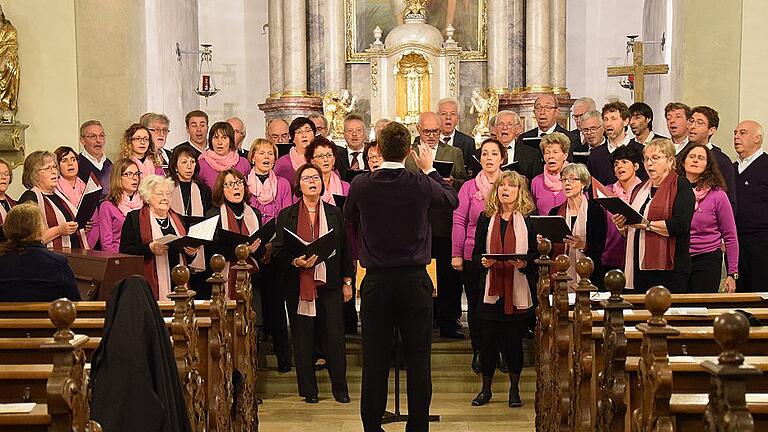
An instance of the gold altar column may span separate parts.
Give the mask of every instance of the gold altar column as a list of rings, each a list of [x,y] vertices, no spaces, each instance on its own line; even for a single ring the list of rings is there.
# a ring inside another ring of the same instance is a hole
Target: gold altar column
[[[551,33],[550,29],[551,15],[551,0],[526,0],[526,90],[530,92],[552,92],[552,73],[550,52],[551,48]]]
[[[566,84],[566,0],[551,0],[551,71],[552,69],[551,83],[554,93],[558,94],[567,93]]]
[[[324,29],[326,38],[325,43],[327,50],[325,69],[326,77],[325,81],[326,85],[326,90],[339,90],[347,88],[346,71],[345,31],[344,14],[344,4],[343,0],[326,0],[326,6],[324,11],[325,21],[325,25]]]
[[[509,77],[509,53],[510,55],[506,0],[489,0],[488,4],[487,43],[487,87],[496,89],[500,93],[504,93],[508,91],[509,85],[508,81]]]
[[[270,97],[278,97],[284,88],[283,61],[283,32],[282,5],[282,0],[269,0],[268,7],[269,33],[269,67],[270,89]]]
[[[307,9],[305,0],[285,0],[279,2],[283,10],[282,18],[283,40],[283,96],[305,96],[307,89]]]

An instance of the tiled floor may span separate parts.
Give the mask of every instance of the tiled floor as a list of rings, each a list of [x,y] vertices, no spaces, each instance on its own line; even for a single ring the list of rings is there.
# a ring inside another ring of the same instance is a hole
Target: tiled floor
[[[430,431],[459,432],[533,431],[535,416],[533,406],[534,393],[530,386],[524,386],[521,394],[525,407],[512,409],[507,406],[507,392],[495,394],[490,403],[482,407],[474,407],[469,404],[477,393],[434,393],[430,412],[441,416],[441,421],[430,425]],[[321,401],[316,405],[308,405],[295,394],[280,394],[264,397],[264,404],[259,407],[260,432],[321,432],[356,432],[363,431],[359,415],[359,394],[352,394],[352,404],[338,404],[328,395],[321,395]],[[385,431],[405,431],[405,423],[396,423],[382,426]],[[406,412],[406,400],[401,401],[401,410]],[[531,368],[526,368],[524,375],[533,374]],[[393,398],[388,405],[388,409],[393,409]]]

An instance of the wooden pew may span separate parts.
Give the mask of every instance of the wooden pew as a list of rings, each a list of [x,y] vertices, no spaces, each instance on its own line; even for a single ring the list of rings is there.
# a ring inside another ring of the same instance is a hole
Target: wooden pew
[[[34,379],[45,379],[44,398],[39,391],[35,391],[36,405],[31,413],[17,414],[0,414],[0,428],[13,430],[36,431],[101,431],[101,427],[96,422],[89,420],[90,381],[85,369],[85,357],[82,348],[87,341],[87,337],[76,337],[70,327],[76,317],[76,309],[70,300],[60,299],[51,303],[49,309],[50,320],[56,329],[52,340],[39,345],[39,350],[48,355],[49,363],[41,365],[0,365],[0,376],[4,385],[9,374]]]
[[[720,308],[760,308],[768,307],[768,300],[763,298],[767,293],[738,293],[698,294],[672,294],[672,304],[679,307],[697,307]],[[645,294],[634,294],[628,292],[623,295],[626,302],[631,303],[634,309],[645,309]]]
[[[538,243],[539,258],[534,261],[539,270],[539,278],[537,286],[537,298],[538,302],[536,310],[537,325],[535,330],[536,360],[535,425],[537,431],[554,431],[554,419],[559,416],[559,404],[555,403],[556,369],[553,359],[556,354],[553,350],[553,345],[552,341],[554,337],[553,320],[553,307],[550,297],[551,293],[550,268],[553,262],[548,256],[551,250],[551,241],[542,238]]]
[[[235,252],[238,262],[231,268],[236,272],[235,291],[234,295],[236,303],[234,326],[234,339],[235,367],[241,378],[241,383],[236,389],[236,408],[235,421],[237,430],[246,431],[254,431],[258,429],[258,408],[256,392],[257,340],[255,323],[257,318],[253,305],[253,294],[251,282],[251,271],[253,267],[246,262],[251,252],[246,244],[237,245]]]

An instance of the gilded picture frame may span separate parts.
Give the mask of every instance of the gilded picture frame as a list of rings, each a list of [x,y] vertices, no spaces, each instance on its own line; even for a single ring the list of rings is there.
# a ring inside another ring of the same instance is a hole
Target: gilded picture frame
[[[460,59],[464,61],[485,61],[487,57],[486,39],[487,31],[487,0],[432,0],[428,5],[427,22],[435,26],[445,35],[445,27],[448,14],[453,13],[452,25],[455,29],[454,38],[462,48]],[[346,59],[347,63],[368,63],[368,55],[364,52],[374,40],[373,31],[378,25],[382,30],[382,42],[384,42],[389,31],[398,24],[398,16],[397,6],[398,0],[344,0]],[[447,9],[449,5],[456,6],[450,13]]]

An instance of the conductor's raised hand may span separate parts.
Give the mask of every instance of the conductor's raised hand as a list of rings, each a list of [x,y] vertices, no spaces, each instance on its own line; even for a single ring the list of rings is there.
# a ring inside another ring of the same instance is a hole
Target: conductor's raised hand
[[[433,170],[433,164],[434,160],[431,149],[429,147],[426,143],[420,141],[418,145],[419,152],[412,149],[411,152],[413,158],[419,169],[426,173],[427,172]]]

